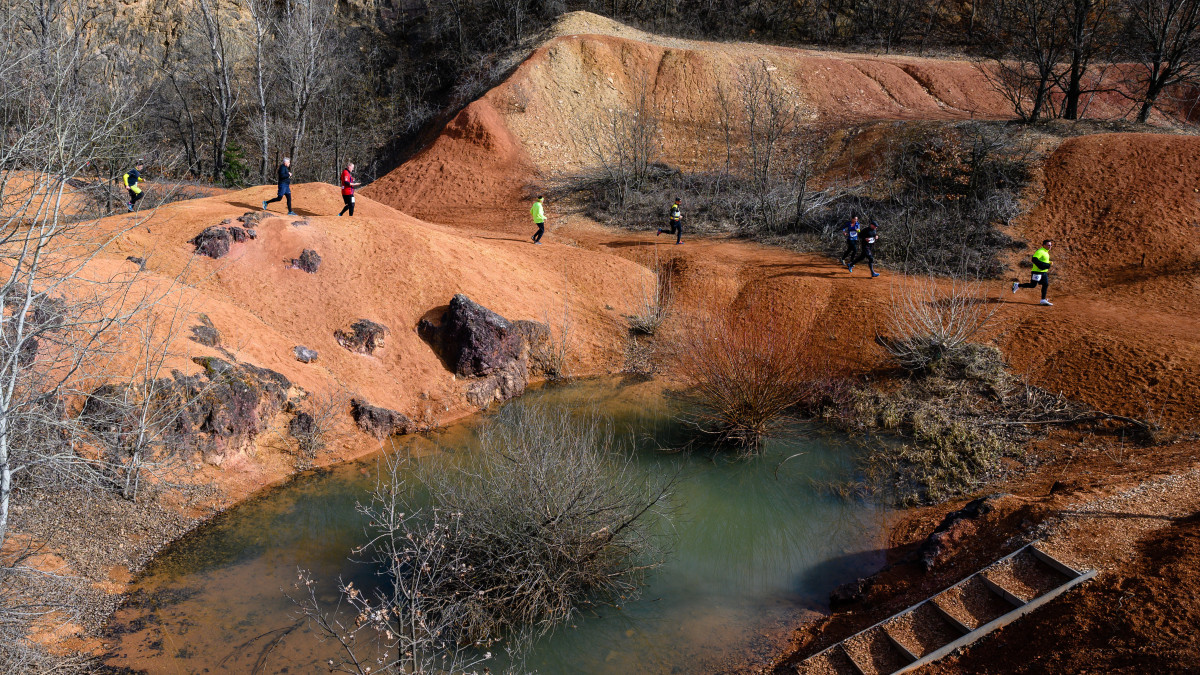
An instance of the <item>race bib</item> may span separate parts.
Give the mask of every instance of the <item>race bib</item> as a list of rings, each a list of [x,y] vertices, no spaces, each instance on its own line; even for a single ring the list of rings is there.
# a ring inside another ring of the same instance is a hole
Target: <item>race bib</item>
[[[867,243],[872,244],[874,244],[876,240],[877,239],[873,237],[869,237],[868,239],[867,237]]]
[[[1036,273],[1031,274],[1031,276],[1032,282],[1038,282],[1042,280],[1042,274]]]
[[[856,232],[851,232],[849,235],[849,239],[852,240],[857,240],[858,238],[858,233]]]
[[[350,202],[353,203],[355,203],[355,197],[353,196],[351,196]]]

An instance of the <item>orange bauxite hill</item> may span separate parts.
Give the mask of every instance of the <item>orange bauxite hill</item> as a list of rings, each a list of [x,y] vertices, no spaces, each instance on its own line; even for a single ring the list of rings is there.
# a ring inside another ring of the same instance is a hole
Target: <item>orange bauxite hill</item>
[[[720,90],[735,101],[742,71],[748,68],[765,68],[802,107],[809,123],[847,124],[877,120],[936,120],[1007,119],[1013,116],[1011,104],[996,91],[976,64],[967,60],[857,54],[795,49],[747,43],[716,43],[655,36],[584,11],[565,14],[551,31],[551,38],[534,50],[504,82],[464,108],[429,145],[401,167],[364,188],[362,193],[425,220],[516,231],[526,222],[512,205],[524,198],[529,182],[596,164],[590,145],[610,110],[631,109],[643,85],[662,120],[662,160],[675,166],[698,170],[720,166],[724,158]],[[1085,114],[1097,118],[1120,118],[1130,114],[1129,100],[1117,91],[1107,91],[1091,97]]]
[[[424,316],[438,317],[453,295],[459,292],[510,319],[534,319],[557,327],[569,320],[570,368],[579,373],[607,372],[615,364],[624,328],[621,313],[631,311],[630,300],[654,279],[645,268],[614,255],[551,244],[534,247],[526,239],[458,230],[422,222],[360,196],[355,218],[335,216],[343,204],[337,187],[323,184],[307,184],[294,187],[296,217],[272,216],[258,225],[256,240],[233,244],[230,254],[216,260],[194,254],[189,240],[208,227],[259,209],[261,200],[274,195],[274,187],[263,187],[164,206],[142,224],[132,215],[108,217],[98,225],[115,230],[131,228],[105,251],[110,266],[131,255],[147,259],[146,282],[183,277],[187,309],[208,315],[222,335],[221,341],[239,360],[280,372],[310,393],[339,387],[374,404],[412,415],[428,404],[440,421],[473,409],[462,400],[462,387],[414,330]],[[368,319],[389,327],[385,347],[372,355],[352,353],[336,343],[333,333],[359,319]],[[318,273],[310,274],[289,265],[305,249],[315,249],[323,260]],[[186,356],[220,354],[180,336],[175,348]],[[293,348],[299,344],[320,351],[319,361],[305,365],[294,359]],[[199,368],[184,359],[188,372]]]

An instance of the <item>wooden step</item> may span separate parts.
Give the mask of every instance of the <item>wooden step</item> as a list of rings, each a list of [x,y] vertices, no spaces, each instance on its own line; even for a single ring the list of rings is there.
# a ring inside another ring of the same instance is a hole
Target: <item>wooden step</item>
[[[806,659],[797,666],[797,673],[867,675],[896,675],[909,672],[935,661],[1036,609],[1066,591],[1094,577],[1096,570],[1081,571],[1074,569],[1030,543],[953,586]]]

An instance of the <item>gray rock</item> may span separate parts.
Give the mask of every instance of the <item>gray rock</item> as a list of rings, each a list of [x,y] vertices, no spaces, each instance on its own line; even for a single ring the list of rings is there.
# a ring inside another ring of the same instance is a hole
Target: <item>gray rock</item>
[[[321,262],[321,257],[315,250],[309,249],[305,249],[298,258],[291,261],[292,266],[314,275],[319,269]]]
[[[529,339],[549,343],[549,328],[535,322],[512,322],[458,293],[452,299],[439,325],[424,319],[418,326],[418,333],[434,347],[448,367],[460,377],[481,378],[468,384],[466,394],[468,401],[482,408],[521,395],[528,384],[530,364]]]
[[[456,294],[452,299],[448,309],[442,318],[441,331],[444,344],[450,348],[451,364],[457,375],[468,377],[477,377],[487,375],[504,367],[513,359],[522,359],[526,354],[526,347],[524,338],[507,319],[460,294]]]
[[[294,349],[295,358],[302,363],[310,363],[316,361],[319,355],[317,351],[303,346],[296,346]]]
[[[206,314],[200,314],[198,317],[201,325],[191,326],[192,335],[191,339],[196,342],[203,345],[216,348],[220,345],[220,334]]]
[[[219,259],[228,254],[234,239],[229,228],[216,226],[212,226],[205,229],[190,241],[195,248],[195,252],[214,259]]]

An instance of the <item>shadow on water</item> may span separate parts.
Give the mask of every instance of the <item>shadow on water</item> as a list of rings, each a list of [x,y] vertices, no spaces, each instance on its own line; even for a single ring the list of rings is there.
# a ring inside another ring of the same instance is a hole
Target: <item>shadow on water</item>
[[[814,487],[818,483],[847,477],[852,470],[852,446],[809,435],[801,427],[767,443],[762,457],[742,462],[700,453],[667,453],[661,449],[681,446],[684,438],[673,406],[653,383],[604,379],[545,388],[509,405],[552,404],[599,412],[611,419],[616,437],[634,448],[638,470],[682,474],[672,502],[674,517],[660,526],[668,528],[675,544],[661,567],[651,572],[642,595],[617,607],[595,606],[534,646],[524,666],[541,673],[704,672],[710,664],[739,657],[770,628],[788,625],[813,607],[825,607],[830,589],[882,565],[882,522],[886,514],[872,504],[841,500]],[[297,622],[295,608],[284,594],[297,582],[297,568],[312,570],[321,600],[332,608],[338,577],[365,589],[377,582],[373,567],[348,560],[350,550],[363,542],[366,524],[354,505],[366,497],[378,469],[371,459],[302,478],[236,508],[171,547],[154,562],[110,625],[115,648],[108,664],[157,672],[305,672],[318,672],[336,648]],[[475,424],[462,424],[446,430],[432,439],[403,439],[409,452],[436,445],[455,452],[472,450]],[[781,460],[799,453],[778,470]]]

